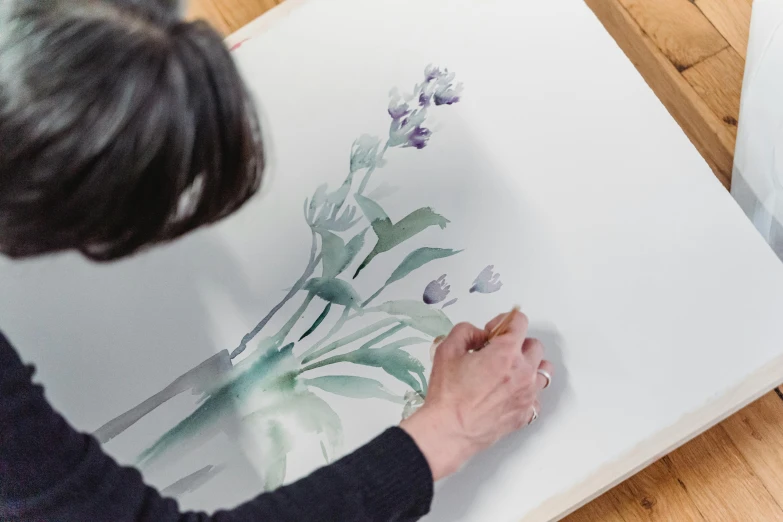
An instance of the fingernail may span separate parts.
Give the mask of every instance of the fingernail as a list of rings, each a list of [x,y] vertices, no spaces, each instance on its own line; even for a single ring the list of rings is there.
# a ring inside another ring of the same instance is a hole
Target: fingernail
[[[434,359],[437,347],[442,343],[446,336],[442,335],[435,338],[430,348],[430,357],[431,361],[434,361]]]

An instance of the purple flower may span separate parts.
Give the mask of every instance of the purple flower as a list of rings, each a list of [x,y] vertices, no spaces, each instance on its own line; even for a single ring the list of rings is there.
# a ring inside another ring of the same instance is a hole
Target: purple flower
[[[423,107],[428,107],[430,104],[432,96],[424,91],[422,91],[419,96],[419,105]]]
[[[434,95],[434,101],[436,106],[445,105],[450,105],[454,103],[457,103],[460,99],[459,93],[453,89],[448,89],[441,92],[436,92]]]
[[[398,120],[406,116],[410,113],[410,110],[407,103],[403,103],[398,105],[394,105],[390,104],[388,111],[393,120]]]
[[[501,288],[503,284],[500,280],[500,274],[494,272],[494,265],[489,265],[481,271],[474,281],[469,291],[472,293],[477,292],[487,294],[497,292]]]
[[[445,72],[441,72],[439,68],[429,64],[425,69],[425,79],[427,83],[437,78],[441,77]]]
[[[408,135],[407,143],[402,146],[407,147],[414,147],[418,149],[421,149],[425,147],[432,133],[429,129],[420,126],[416,126]]]
[[[423,298],[424,303],[429,304],[436,304],[445,300],[448,296],[450,292],[450,287],[446,280],[446,274],[444,274],[437,279],[430,282],[426,287],[424,291]]]

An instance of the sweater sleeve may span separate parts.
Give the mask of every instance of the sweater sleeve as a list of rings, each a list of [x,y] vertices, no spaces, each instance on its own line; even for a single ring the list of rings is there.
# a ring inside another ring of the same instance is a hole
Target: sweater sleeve
[[[211,515],[195,512],[181,512],[175,500],[163,497],[153,488],[145,485],[138,470],[120,466],[104,452],[94,437],[76,432],[46,401],[42,388],[32,382],[33,367],[25,366],[5,338],[0,333],[0,521],[49,521],[68,522],[83,521],[142,522],[327,521],[399,521],[416,520],[429,511],[433,493],[433,478],[426,460],[413,440],[400,428],[391,428],[358,450],[294,483],[260,495],[232,510],[219,511]]]

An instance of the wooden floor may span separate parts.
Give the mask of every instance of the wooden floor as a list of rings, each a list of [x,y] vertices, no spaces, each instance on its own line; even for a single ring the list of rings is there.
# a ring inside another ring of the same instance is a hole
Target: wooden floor
[[[686,133],[724,185],[729,189],[739,113],[739,103],[752,0],[585,0]],[[783,521],[783,394],[776,390],[611,490],[567,518],[567,522],[626,522],[649,521],[762,522]],[[279,2],[275,0],[191,0],[189,16],[207,19],[227,36]]]

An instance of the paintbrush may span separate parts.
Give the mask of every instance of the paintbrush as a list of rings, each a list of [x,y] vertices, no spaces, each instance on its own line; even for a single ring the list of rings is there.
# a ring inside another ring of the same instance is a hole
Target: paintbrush
[[[469,349],[467,353],[473,353],[480,350],[490,344],[493,339],[506,333],[510,323],[513,318],[514,312],[520,311],[520,307],[516,304],[494,328],[490,331],[484,344],[477,348],[473,349]],[[425,399],[419,394],[415,392],[408,392],[412,395],[408,398],[406,393],[407,402],[403,412],[403,420],[411,415],[423,405]],[[438,346],[447,336],[438,336],[433,341],[430,351],[431,360],[434,360],[435,352]]]
[[[487,339],[483,345],[477,348],[468,350],[468,353],[473,353],[487,346],[497,336],[505,334],[512,319],[514,312],[520,312],[520,307],[516,304],[509,313],[505,314],[504,318],[491,330],[487,337]],[[434,360],[435,351],[439,344],[447,337],[442,335],[435,338],[431,346],[430,352],[431,360]]]
[[[512,319],[515,312],[519,312],[521,308],[517,305],[515,305],[510,312],[506,314],[502,320],[491,330],[484,344],[480,347],[476,349],[472,349],[468,350],[468,353],[472,353],[488,346],[495,337],[505,334]]]

